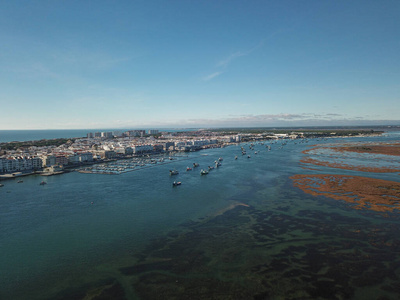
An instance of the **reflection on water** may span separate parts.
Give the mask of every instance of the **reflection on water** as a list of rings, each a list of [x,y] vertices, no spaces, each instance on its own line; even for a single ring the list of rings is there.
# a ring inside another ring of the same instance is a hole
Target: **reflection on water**
[[[364,299],[368,298],[397,299],[399,295],[400,257],[400,226],[398,213],[391,213],[387,219],[372,211],[354,210],[345,203],[327,198],[308,195],[293,186],[289,177],[299,173],[314,174],[315,170],[304,170],[300,160],[307,145],[289,142],[285,145],[273,144],[270,152],[265,145],[257,144],[253,147],[258,153],[250,158],[241,155],[240,146],[190,153],[188,159],[114,176],[72,173],[50,178],[46,187],[40,186],[41,177],[27,177],[21,185],[9,180],[0,191],[0,252],[1,282],[0,298],[23,299],[217,299]],[[213,170],[206,176],[200,176],[200,170],[185,171],[189,163],[198,162],[201,168],[212,164],[219,156],[224,158],[221,167]],[[398,181],[397,174],[380,174],[379,176]],[[181,171],[176,177],[168,175],[171,168]],[[183,185],[173,188],[173,180],[180,180]],[[386,140],[388,136],[370,140]],[[241,145],[250,152],[248,145]]]

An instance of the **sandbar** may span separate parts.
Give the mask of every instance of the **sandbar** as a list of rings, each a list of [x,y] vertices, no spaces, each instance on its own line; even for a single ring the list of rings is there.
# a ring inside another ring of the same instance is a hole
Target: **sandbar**
[[[338,200],[343,200],[349,203],[353,204],[352,208],[359,209],[366,209],[381,212],[392,212],[400,209],[400,183],[398,182],[358,176],[341,175],[321,174],[307,175],[299,174],[290,177],[293,181],[293,185],[301,189],[306,193],[317,196],[324,196]]]

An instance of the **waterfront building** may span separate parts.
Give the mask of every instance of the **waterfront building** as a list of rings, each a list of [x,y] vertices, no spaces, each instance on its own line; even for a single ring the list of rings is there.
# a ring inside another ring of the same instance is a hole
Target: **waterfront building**
[[[176,148],[174,148],[175,144],[174,142],[166,142],[164,143],[163,144],[163,150],[166,151],[172,151]]]
[[[4,165],[3,161],[5,161],[5,158],[0,158],[0,173],[4,173]]]
[[[54,166],[55,165],[68,165],[69,161],[68,157],[67,157],[63,155],[57,155],[56,158]]]
[[[56,164],[56,157],[53,155],[45,155],[41,157],[42,161],[42,165],[45,167],[51,166]]]
[[[92,162],[93,160],[93,154],[90,152],[82,152],[84,153],[80,153],[79,155],[80,159],[79,157],[80,162]]]
[[[147,153],[153,151],[153,146],[151,145],[134,145],[133,148],[133,152],[134,154],[138,154]]]
[[[75,155],[71,155],[68,157],[69,163],[70,164],[79,164],[80,160],[79,155],[73,154]]]
[[[163,144],[154,144],[153,147],[153,151],[157,153],[163,152],[164,149]]]
[[[19,171],[37,170],[41,168],[42,168],[42,161],[40,158],[34,157],[7,157],[9,158],[4,158],[0,159],[0,173],[7,173]]]
[[[76,153],[72,155],[71,154],[68,158],[70,164],[77,164],[87,162],[92,162],[93,160],[93,154],[90,152],[84,152],[80,153]]]
[[[129,147],[120,146],[122,147],[119,147],[115,149],[116,153],[126,155],[132,155],[133,153],[133,148],[128,146]]]

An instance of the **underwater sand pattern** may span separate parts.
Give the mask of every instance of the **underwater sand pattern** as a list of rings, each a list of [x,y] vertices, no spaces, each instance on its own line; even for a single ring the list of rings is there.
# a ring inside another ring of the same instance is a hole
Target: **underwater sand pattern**
[[[392,295],[400,294],[398,271],[400,264],[396,251],[400,251],[399,225],[388,226],[373,224],[365,220],[342,216],[336,213],[322,213],[311,210],[303,210],[294,215],[284,213],[287,208],[281,207],[282,211],[263,211],[252,207],[236,206],[235,208],[205,222],[195,222],[189,226],[190,231],[177,236],[173,235],[153,242],[138,258],[138,264],[119,269],[123,275],[131,278],[133,286],[141,299],[338,299],[363,298],[358,295],[360,290],[367,290],[371,285],[379,287],[380,295],[386,295],[387,299]]]

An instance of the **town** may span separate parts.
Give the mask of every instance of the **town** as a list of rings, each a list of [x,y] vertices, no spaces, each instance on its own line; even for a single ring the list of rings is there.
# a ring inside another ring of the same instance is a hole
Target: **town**
[[[87,165],[132,157],[150,156],[160,154],[170,154],[176,152],[196,151],[209,148],[223,147],[232,144],[250,141],[285,139],[301,139],[324,137],[349,136],[377,133],[373,131],[342,131],[338,132],[330,131],[323,131],[303,132],[286,130],[282,131],[248,130],[205,130],[174,132],[167,132],[151,129],[149,130],[131,130],[123,132],[114,131],[100,132],[91,132],[82,138],[60,139],[40,141],[24,142],[13,142],[0,144],[0,179],[14,178],[20,176],[33,174],[52,175],[60,174],[67,170]]]

